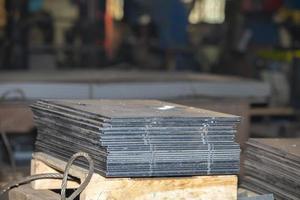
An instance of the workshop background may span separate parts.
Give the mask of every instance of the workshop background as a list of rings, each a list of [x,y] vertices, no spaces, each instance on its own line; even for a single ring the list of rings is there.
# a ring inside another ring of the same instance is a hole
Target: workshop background
[[[0,184],[29,174],[31,157],[37,131],[33,121],[33,115],[29,106],[38,99],[157,99],[242,116],[242,121],[238,128],[237,139],[243,149],[248,138],[295,138],[300,136],[299,110],[300,106],[300,1],[295,0],[75,0],[0,0],[0,129],[1,135],[0,144]]]

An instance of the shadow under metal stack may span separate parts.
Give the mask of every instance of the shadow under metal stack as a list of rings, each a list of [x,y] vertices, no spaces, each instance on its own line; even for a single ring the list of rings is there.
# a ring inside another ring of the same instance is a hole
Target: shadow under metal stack
[[[248,189],[261,194],[272,193],[274,194],[276,199],[281,200],[293,200],[300,199],[300,139],[295,138],[291,139],[250,139],[247,143],[247,148],[245,152],[245,160],[244,164],[245,172],[245,177],[243,178],[241,186]]]
[[[32,105],[36,124],[38,128],[38,135],[36,143],[36,151],[41,151],[66,161],[76,152],[81,151],[88,152],[95,162],[95,171],[106,177],[140,177],[173,176],[208,175],[213,174],[237,174],[239,170],[239,163],[240,149],[238,144],[234,142],[234,136],[236,132],[236,124],[240,121],[240,117],[186,106],[153,100],[41,100]],[[75,164],[86,167],[83,160],[79,161]]]

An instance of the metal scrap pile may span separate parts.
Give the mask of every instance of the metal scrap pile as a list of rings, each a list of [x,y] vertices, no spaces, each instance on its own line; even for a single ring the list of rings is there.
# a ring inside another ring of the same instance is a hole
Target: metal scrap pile
[[[250,139],[247,144],[247,148],[245,153],[246,157],[244,165],[245,169],[245,176],[242,182],[242,187],[246,188],[255,192],[263,194],[268,193],[274,193],[275,199],[282,200],[293,200],[300,199],[300,139],[292,138],[294,139]]]

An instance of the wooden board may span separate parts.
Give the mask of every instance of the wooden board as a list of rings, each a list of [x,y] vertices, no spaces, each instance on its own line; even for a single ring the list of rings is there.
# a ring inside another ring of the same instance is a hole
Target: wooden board
[[[44,162],[38,159],[32,159],[31,162],[31,170],[30,174],[32,175],[36,174],[51,173],[62,173],[63,169],[62,164],[66,164],[59,161],[61,168],[52,167],[55,165],[50,164],[53,162]],[[61,188],[61,180],[44,179],[42,180],[37,180],[32,182],[31,185],[34,189],[40,189],[38,190],[49,189],[57,189]],[[68,188],[76,188],[80,185],[77,182],[73,181],[68,181]]]
[[[253,116],[292,116],[296,114],[297,113],[293,108],[289,107],[268,107],[264,108],[252,108],[250,111],[250,115]]]
[[[20,186],[9,191],[8,198],[10,200],[42,200],[40,199],[47,200],[61,200],[60,195],[49,190],[35,190],[30,187],[30,185],[22,185],[24,186]]]
[[[207,176],[167,178],[104,178],[98,174],[94,174],[90,183],[80,197],[81,200],[105,200],[112,199],[116,200],[125,198],[132,200],[162,199],[166,200],[171,199],[182,199],[213,200],[237,200],[237,178],[235,175],[223,176]],[[31,174],[45,173],[63,170],[66,164],[65,162],[42,153],[34,153],[31,168]],[[32,187],[35,189],[56,189],[60,188],[60,182],[49,180],[32,182]],[[88,172],[84,169],[73,165],[69,174],[82,180],[83,180]],[[69,184],[72,189],[75,186],[73,182],[73,185]]]

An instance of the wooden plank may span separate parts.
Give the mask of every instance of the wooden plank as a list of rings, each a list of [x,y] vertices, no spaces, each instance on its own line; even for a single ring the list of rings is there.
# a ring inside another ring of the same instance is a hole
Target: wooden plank
[[[89,185],[81,195],[81,200],[103,200],[112,199],[116,200],[121,199],[137,199],[141,200],[156,199],[162,199],[166,200],[171,199],[186,199],[209,200],[237,200],[237,178],[235,175],[221,176],[202,176],[174,178],[106,178],[95,173]],[[56,171],[62,171],[66,164],[65,162],[42,153],[35,153],[33,156],[32,174],[43,171],[43,173]],[[70,175],[80,178],[82,181],[86,176],[87,170],[73,165],[70,170]],[[45,189],[45,185],[52,188],[55,187],[60,188],[60,186],[50,180],[46,183],[42,184],[35,184],[32,186],[36,189]]]
[[[20,186],[9,191],[9,196],[8,194],[9,200],[42,200],[40,199],[47,200],[61,200],[60,195],[49,190],[35,190],[30,187],[30,185],[22,185],[24,186]]]
[[[296,113],[296,112],[293,108],[289,107],[268,107],[266,108],[252,108],[250,111],[250,115],[253,116],[288,116],[295,115]]]
[[[111,179],[108,180],[96,175],[93,178],[91,183],[82,195],[82,199],[100,200],[113,199],[122,199],[126,196],[126,199],[137,199],[141,200],[162,199],[167,200],[178,199],[217,200],[233,200],[237,199],[237,178],[234,176],[202,176],[196,177],[174,178],[128,179],[119,179],[115,180]]]
[[[40,160],[34,159],[32,159],[31,162],[31,174],[35,174],[52,173],[63,173],[61,172],[63,168],[63,166],[60,170],[54,169],[56,168],[51,167]],[[46,189],[57,189],[61,188],[61,180],[45,179],[41,179],[43,180],[38,180],[31,182],[31,184],[32,188],[41,190]],[[76,188],[80,185],[76,182],[72,181],[68,181],[68,188]]]

